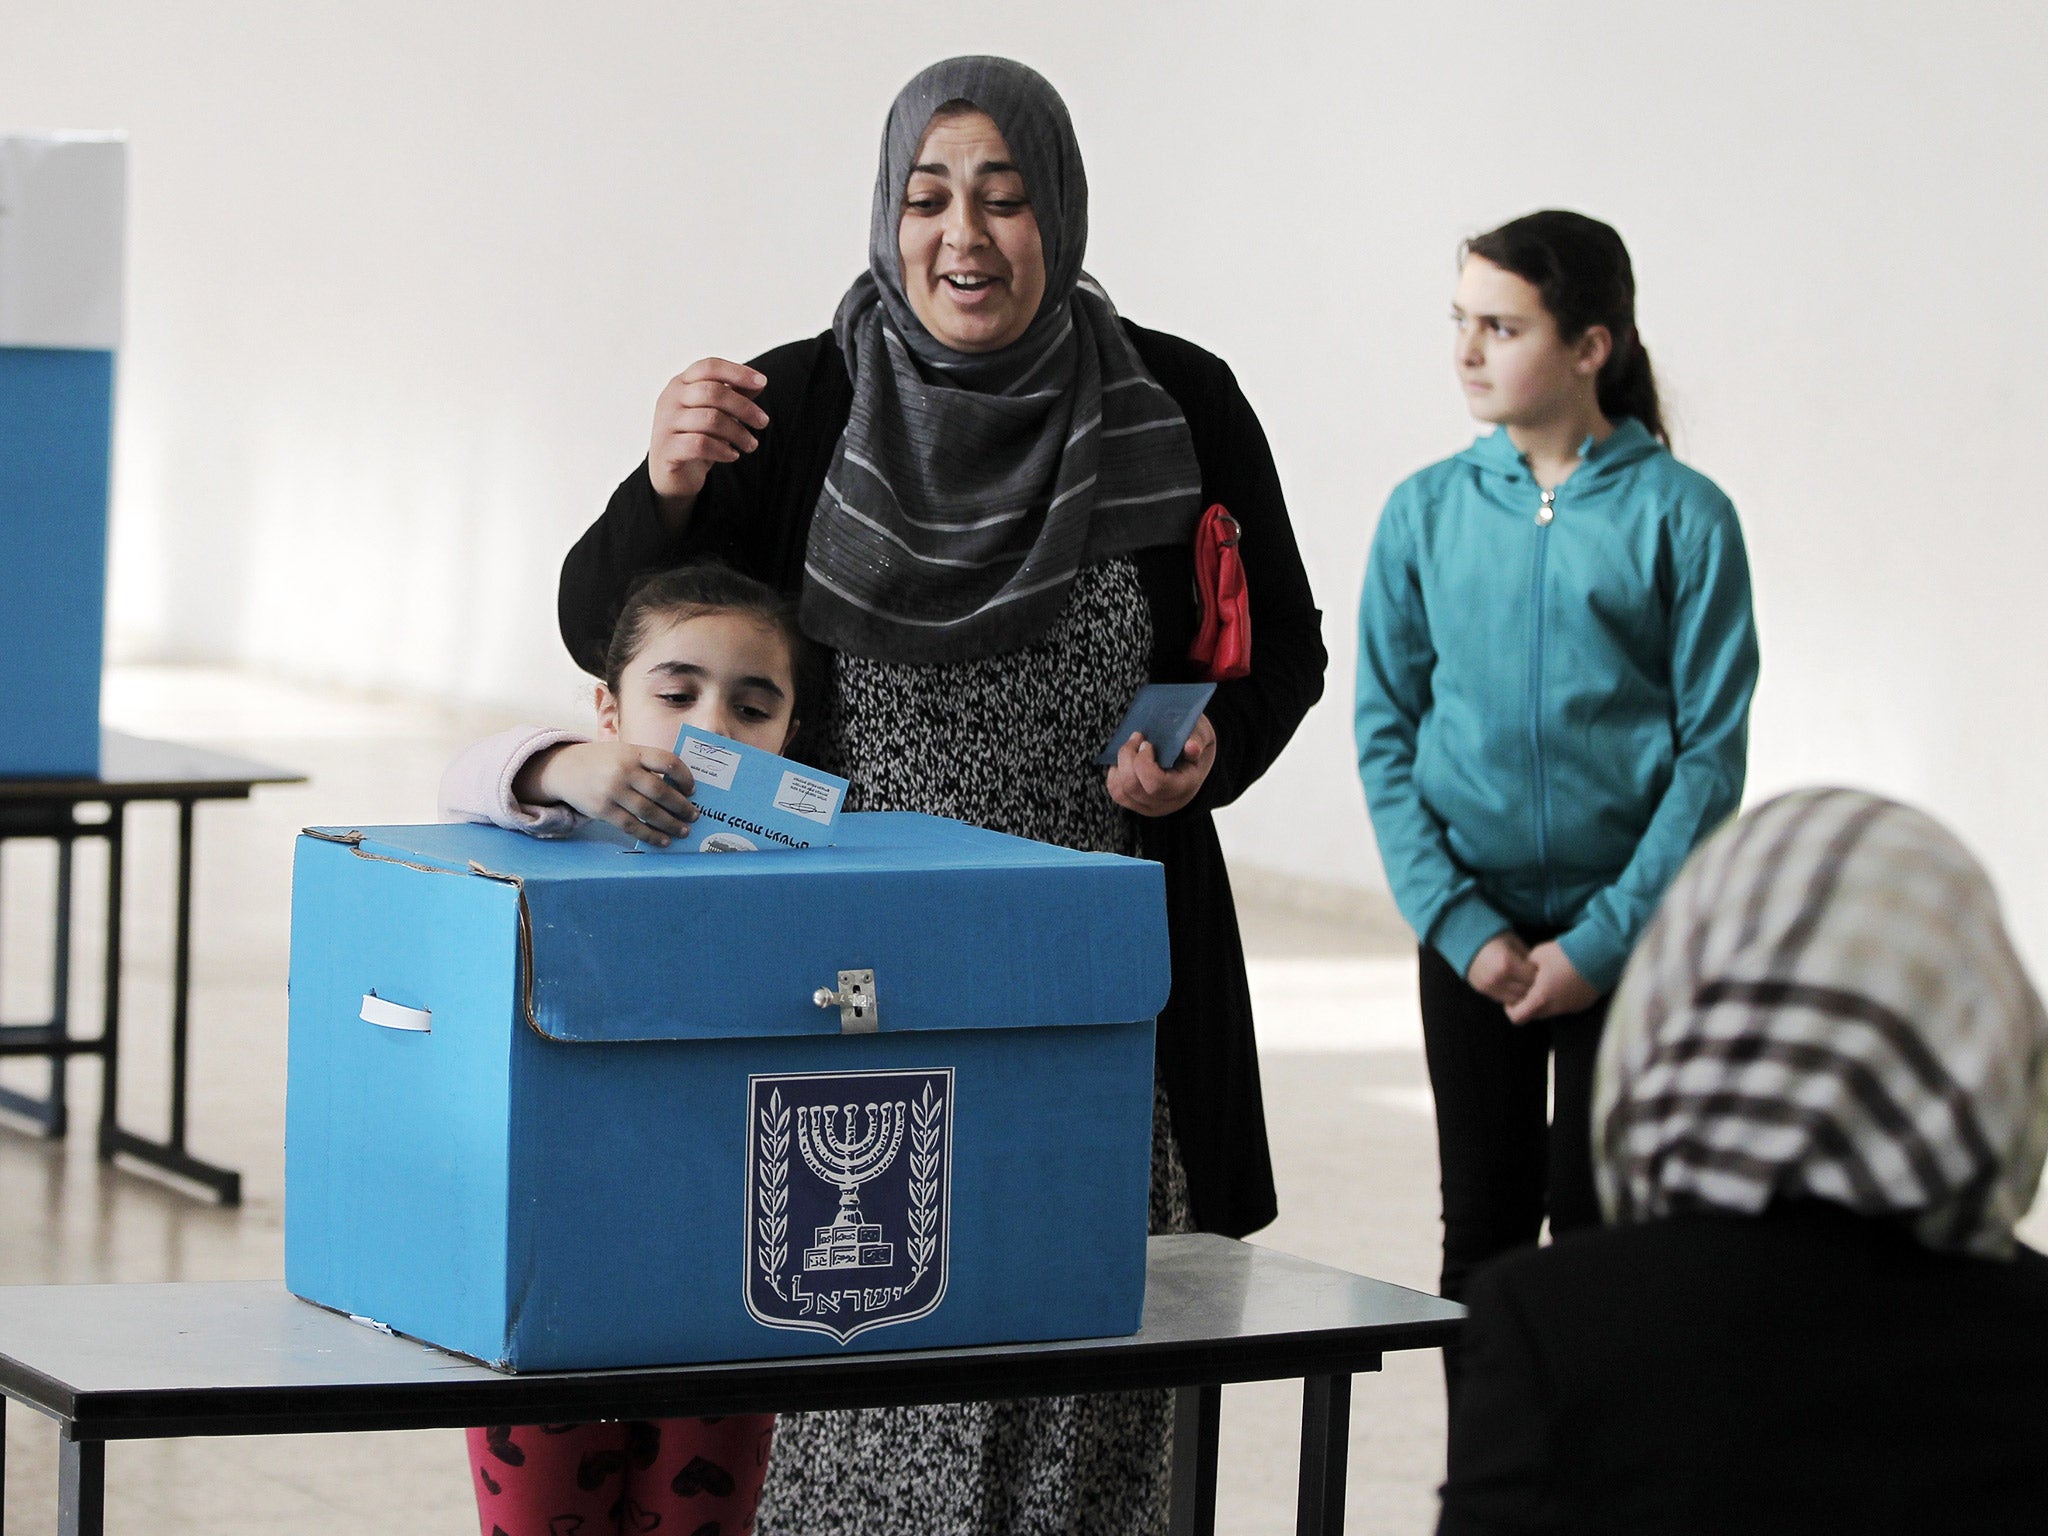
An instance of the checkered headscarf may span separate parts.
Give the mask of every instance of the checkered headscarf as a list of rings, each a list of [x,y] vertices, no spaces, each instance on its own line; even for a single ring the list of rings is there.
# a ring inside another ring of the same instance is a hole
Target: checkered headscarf
[[[1818,788],[1785,795],[1756,809],[1703,845],[1673,885],[1628,966],[1613,1003],[1597,1069],[1594,1150],[1603,1204],[1611,1222],[1643,1221],[1694,1207],[1755,1215],[1777,1195],[1818,1197],[1866,1214],[1898,1216],[1930,1247],[1999,1257],[2012,1253],[2014,1225],[2030,1206],[2048,1150],[2048,1018],[2011,945],[1986,874],[1957,840],[1924,813],[1860,791]]]

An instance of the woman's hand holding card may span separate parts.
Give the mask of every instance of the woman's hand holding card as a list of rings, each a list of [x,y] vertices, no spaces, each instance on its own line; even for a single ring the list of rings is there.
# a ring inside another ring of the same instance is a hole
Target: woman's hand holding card
[[[1107,786],[1111,799],[1118,805],[1137,814],[1152,817],[1168,815],[1185,807],[1198,794],[1212,767],[1216,738],[1214,729],[1205,714],[1199,717],[1172,769],[1160,768],[1153,745],[1140,733],[1132,732],[1119,749],[1115,764],[1107,770]]]

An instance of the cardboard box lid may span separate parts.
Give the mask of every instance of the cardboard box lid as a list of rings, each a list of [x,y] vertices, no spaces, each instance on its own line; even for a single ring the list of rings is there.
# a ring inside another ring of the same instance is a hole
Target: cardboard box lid
[[[840,970],[872,969],[880,1031],[1035,1027],[1128,1022],[1156,1017],[1171,986],[1162,870],[1156,863],[1053,847],[940,818],[904,813],[848,813],[838,818],[836,847],[727,854],[639,854],[592,840],[541,840],[493,827],[463,824],[307,829],[311,837],[350,843],[357,856],[516,885],[520,891],[524,1008],[535,1030],[558,1041],[670,1040],[841,1033],[840,1011],[813,1002],[815,990],[836,987]]]

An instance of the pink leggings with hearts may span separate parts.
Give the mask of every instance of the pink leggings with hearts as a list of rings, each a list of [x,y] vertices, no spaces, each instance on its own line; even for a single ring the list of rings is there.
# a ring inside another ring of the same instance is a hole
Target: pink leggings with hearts
[[[772,1415],[739,1415],[720,1418],[471,1428],[467,1435],[483,1536],[630,1536],[657,1531],[662,1536],[743,1536],[752,1531],[774,1431]]]

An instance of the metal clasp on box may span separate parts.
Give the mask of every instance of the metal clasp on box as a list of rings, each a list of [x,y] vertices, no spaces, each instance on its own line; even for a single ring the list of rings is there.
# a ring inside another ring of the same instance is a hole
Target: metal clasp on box
[[[870,969],[842,969],[837,974],[838,986],[837,991],[821,987],[814,992],[812,1001],[820,1008],[839,1007],[842,1034],[871,1033],[878,1031],[878,1008],[874,970]]]

